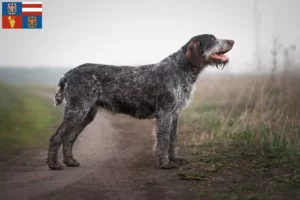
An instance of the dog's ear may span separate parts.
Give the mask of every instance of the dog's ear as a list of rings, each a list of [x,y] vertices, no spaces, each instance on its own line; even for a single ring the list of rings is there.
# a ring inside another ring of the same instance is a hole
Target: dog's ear
[[[200,42],[198,41],[192,41],[188,46],[186,53],[186,55],[189,60],[193,65],[198,67],[201,66],[201,60],[202,58],[200,48]]]

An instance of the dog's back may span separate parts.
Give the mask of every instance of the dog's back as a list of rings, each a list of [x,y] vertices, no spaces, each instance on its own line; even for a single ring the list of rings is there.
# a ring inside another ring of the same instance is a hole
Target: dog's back
[[[155,64],[136,67],[128,66],[115,66],[95,64],[84,64],[67,72],[60,82],[58,87],[56,96],[60,98],[65,97],[67,102],[74,101],[75,97],[79,101],[91,101],[91,99],[96,99],[96,104],[114,113],[120,113],[127,114],[134,117],[143,119],[146,118],[153,118],[156,108],[157,99],[162,94],[166,94],[166,82],[167,72],[169,76],[172,71],[168,72],[160,69]]]

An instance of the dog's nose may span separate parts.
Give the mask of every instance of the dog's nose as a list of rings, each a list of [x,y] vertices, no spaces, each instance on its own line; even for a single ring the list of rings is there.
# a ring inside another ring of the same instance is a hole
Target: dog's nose
[[[228,42],[232,47],[234,44],[234,40],[228,40]]]

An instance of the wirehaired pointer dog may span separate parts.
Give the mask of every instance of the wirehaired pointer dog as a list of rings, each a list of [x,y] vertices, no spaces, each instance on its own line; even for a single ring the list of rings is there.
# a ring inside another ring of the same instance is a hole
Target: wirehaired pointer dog
[[[178,156],[176,145],[177,141],[177,128],[178,116],[181,110],[187,106],[193,94],[194,89],[194,85],[200,72],[208,65],[225,66],[229,60],[224,54],[232,49],[235,41],[224,39],[218,39],[213,35],[206,34],[193,37],[177,51],[157,63],[135,67],[131,66],[115,66],[100,64],[83,64],[69,71],[60,79],[55,96],[55,105],[59,105],[65,97],[66,103],[63,120],[59,127],[50,139],[50,144],[47,161],[49,168],[53,170],[59,170],[63,169],[63,165],[57,160],[57,156],[61,143],[63,146],[63,163],[67,166],[72,167],[76,167],[80,165],[73,157],[72,152],[72,147],[76,139],[88,124],[92,122],[97,112],[97,107],[103,108],[113,113],[122,113],[140,119],[149,119],[156,118],[156,143],[154,151],[157,157],[157,162],[159,167],[165,169],[174,168],[186,161]]]

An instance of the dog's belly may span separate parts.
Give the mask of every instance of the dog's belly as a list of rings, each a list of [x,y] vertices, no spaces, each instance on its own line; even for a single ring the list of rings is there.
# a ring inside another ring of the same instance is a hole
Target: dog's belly
[[[98,105],[103,108],[115,114],[119,113],[120,114],[125,114],[135,118],[144,119],[151,119],[155,117],[155,108],[152,106],[146,103],[141,103],[137,105],[135,104],[131,104],[123,101],[114,102],[110,102],[98,101],[97,104]]]

